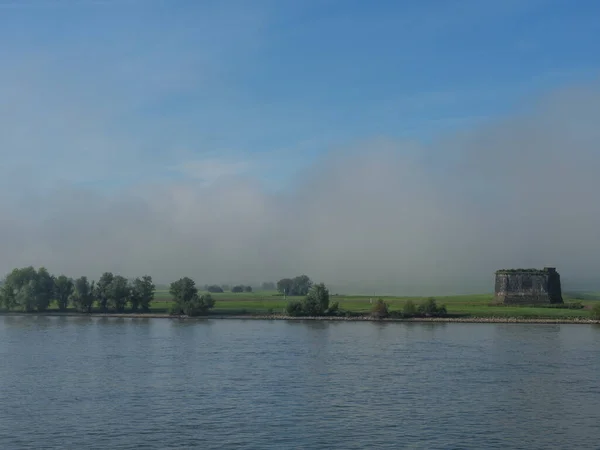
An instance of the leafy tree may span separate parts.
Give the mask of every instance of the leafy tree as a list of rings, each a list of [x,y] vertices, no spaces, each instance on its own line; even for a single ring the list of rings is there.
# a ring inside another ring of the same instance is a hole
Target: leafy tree
[[[115,276],[110,272],[105,272],[101,276],[96,285],[94,293],[97,298],[98,303],[100,308],[102,312],[106,312],[108,307],[109,293],[108,294],[109,288]]]
[[[296,295],[300,296],[308,294],[313,284],[310,278],[306,275],[301,275],[293,278],[293,286],[292,288],[293,294],[290,295]]]
[[[89,282],[86,276],[82,276],[74,281],[74,289],[71,298],[72,303],[78,311],[91,313],[93,304],[95,299],[94,293],[95,289],[94,282]]]
[[[188,277],[185,277],[175,282],[171,283],[169,291],[173,299],[174,303],[172,309],[172,313],[177,314],[184,314],[190,316],[205,314],[213,307],[215,303],[210,294],[198,296],[198,291],[194,281]]]
[[[131,292],[130,300],[133,312],[141,308],[143,312],[149,312],[151,302],[153,301],[155,292],[155,285],[153,284],[151,276],[144,276],[141,278],[136,278],[133,282],[130,288]]]
[[[118,312],[123,312],[128,301],[129,301],[131,293],[130,287],[127,279],[119,275],[113,277],[112,281],[105,289],[105,293],[107,300],[107,306]]]
[[[43,267],[38,269],[37,275],[34,280],[35,298],[35,308],[39,311],[45,311],[49,306],[54,296],[54,277]]]
[[[45,268],[41,268],[37,271],[31,266],[23,268],[17,268],[7,275],[2,288],[2,298],[5,307],[9,309],[16,308],[26,312],[37,311],[45,311],[49,306],[54,294],[54,279]]]
[[[281,279],[277,283],[277,289],[280,293],[285,294],[292,296],[302,296],[307,295],[311,288],[313,283],[308,276],[304,275],[300,275],[292,279],[288,278]]]
[[[197,316],[206,314],[208,311],[214,307],[215,302],[210,294],[195,295],[189,302],[185,304],[183,309],[183,313],[188,316]]]
[[[378,318],[385,318],[389,316],[389,309],[388,305],[383,299],[379,298],[372,306],[371,315]]]
[[[329,305],[329,291],[323,283],[321,283],[311,287],[310,291],[302,301],[296,300],[291,300],[286,307],[286,312],[290,315],[298,316],[302,315],[309,316],[319,316],[336,313],[339,306],[336,301],[334,310],[330,310]]]
[[[58,306],[60,311],[64,311],[68,308],[69,299],[73,293],[74,287],[73,280],[69,278],[64,275],[61,275],[54,280],[54,291]]]
[[[292,289],[294,284],[293,280],[289,278],[283,278],[277,282],[277,288],[278,292],[282,294],[293,295],[292,293]]]
[[[329,292],[323,283],[311,287],[303,303],[303,308],[306,315],[313,316],[323,315],[329,308]]]
[[[232,293],[239,293],[244,292],[244,286],[242,285],[235,285],[231,290]]]
[[[443,316],[447,315],[447,311],[445,305],[438,306],[434,298],[429,298],[419,305],[417,309],[418,313],[427,316]]]
[[[244,292],[251,293],[252,291],[252,287],[248,285],[249,286],[246,286],[243,288]]]

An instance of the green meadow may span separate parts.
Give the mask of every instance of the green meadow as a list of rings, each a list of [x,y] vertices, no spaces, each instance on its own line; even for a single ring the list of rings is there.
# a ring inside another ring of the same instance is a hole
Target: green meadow
[[[585,307],[581,309],[569,309],[542,307],[516,306],[500,306],[492,305],[493,294],[443,296],[434,297],[439,305],[446,305],[449,317],[479,317],[483,318],[498,317],[531,318],[589,318],[591,306],[600,300],[600,293],[579,293],[577,294],[563,294],[565,303],[574,302],[581,302]],[[278,292],[226,293],[211,294],[216,301],[215,306],[210,313],[214,315],[261,315],[273,313],[283,313],[287,302]],[[361,313],[368,314],[371,310],[373,302],[381,297],[389,306],[389,311],[401,311],[407,300],[419,305],[427,297],[387,296],[376,297],[370,296],[340,295],[331,295],[330,302],[339,302],[340,309],[354,313]],[[156,291],[155,298],[151,309],[153,313],[167,313],[171,302],[168,290],[161,289]],[[288,297],[287,300],[293,299],[298,297]]]

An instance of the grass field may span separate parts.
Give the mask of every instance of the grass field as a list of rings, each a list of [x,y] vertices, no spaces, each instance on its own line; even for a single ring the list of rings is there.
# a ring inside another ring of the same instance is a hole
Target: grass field
[[[587,307],[583,309],[563,309],[542,307],[500,306],[489,306],[494,296],[491,294],[435,297],[438,305],[445,304],[449,315],[459,317],[506,317],[529,318],[588,318],[590,314],[589,307],[600,299],[600,294],[587,292],[581,301],[582,295],[564,294],[564,302],[575,301],[580,301]],[[233,293],[225,293],[211,294],[216,302],[212,314],[253,314],[282,313],[287,303],[282,296],[275,292]],[[337,295],[330,297],[331,302],[339,302],[341,309],[358,313],[369,313],[371,308],[370,298],[374,301],[380,297]],[[167,290],[157,290],[151,312],[160,313],[167,312],[171,301]],[[424,297],[398,297],[384,296],[383,298],[389,305],[391,311],[402,310],[404,304],[409,300],[417,304],[424,300]]]

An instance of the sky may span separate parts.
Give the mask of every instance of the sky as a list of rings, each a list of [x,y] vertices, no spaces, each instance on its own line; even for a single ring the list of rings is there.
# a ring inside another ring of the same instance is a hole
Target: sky
[[[600,163],[600,57],[598,53],[600,2],[581,0],[434,1],[276,0],[239,1],[135,0],[0,0],[0,274],[26,265],[45,266],[52,272],[97,278],[106,270],[130,276],[149,274],[161,284],[189,275],[199,283],[259,283],[304,273],[337,291],[432,295],[493,290],[493,273],[497,268],[556,266],[568,286],[592,285],[600,272],[600,214],[598,170]]]

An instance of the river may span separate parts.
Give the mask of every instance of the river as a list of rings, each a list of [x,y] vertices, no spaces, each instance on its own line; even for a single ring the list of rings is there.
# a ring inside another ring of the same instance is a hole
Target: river
[[[600,327],[592,325],[559,325],[351,322],[231,320],[185,321],[162,319],[20,316],[1,316],[0,321],[0,448],[5,449],[357,449],[481,449],[485,448],[566,449],[600,448]]]

